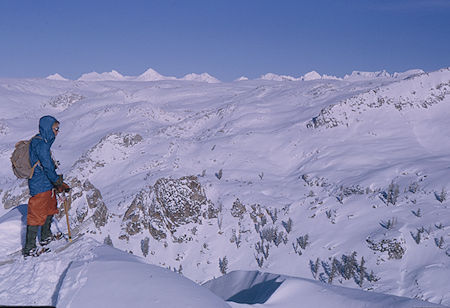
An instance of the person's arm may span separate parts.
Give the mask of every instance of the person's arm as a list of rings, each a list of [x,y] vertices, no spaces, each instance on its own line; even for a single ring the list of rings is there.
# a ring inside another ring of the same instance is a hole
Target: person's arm
[[[50,148],[46,143],[42,142],[40,142],[37,147],[36,152],[38,158],[46,176],[55,186],[62,185],[63,181],[62,175],[58,175],[55,170],[55,166],[51,157]]]

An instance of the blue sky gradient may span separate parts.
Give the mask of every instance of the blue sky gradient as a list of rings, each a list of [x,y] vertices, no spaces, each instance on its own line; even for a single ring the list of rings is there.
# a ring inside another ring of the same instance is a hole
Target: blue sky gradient
[[[342,76],[354,70],[369,71],[386,70],[390,72],[419,68],[429,71],[450,66],[450,0],[316,0],[312,1],[292,0],[141,0],[120,1],[86,0],[68,1],[44,0],[38,1],[0,0],[0,77],[43,77],[57,72],[67,78],[76,79],[82,74],[93,71],[102,72],[116,70],[125,75],[138,75],[151,67],[164,75],[180,77],[192,72],[198,73],[207,72],[223,81],[230,81],[244,75],[250,78],[256,78],[268,72],[296,76],[315,70],[322,74]]]

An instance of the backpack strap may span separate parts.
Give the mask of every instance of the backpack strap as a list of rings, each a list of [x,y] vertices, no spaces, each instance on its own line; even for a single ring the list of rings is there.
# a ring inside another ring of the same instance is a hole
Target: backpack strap
[[[36,168],[39,163],[40,165],[40,161],[38,160],[33,166],[31,169],[31,172],[29,178],[30,180],[33,177],[35,169]],[[30,143],[31,145],[31,141],[35,138],[43,139],[42,138],[42,137],[38,135],[35,135],[35,136],[31,138]]]
[[[33,166],[31,170],[31,172],[29,178],[30,179],[33,177],[34,171],[36,167],[40,162],[39,159]]]

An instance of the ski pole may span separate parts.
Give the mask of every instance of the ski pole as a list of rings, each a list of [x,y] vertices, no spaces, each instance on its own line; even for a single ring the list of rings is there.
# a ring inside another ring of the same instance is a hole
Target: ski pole
[[[64,193],[64,209],[66,217],[67,226],[68,230],[68,234],[69,242],[72,242],[71,232],[70,228],[68,212],[69,207],[70,205],[71,207],[72,198],[70,190],[69,192],[69,206],[68,206],[67,202],[68,204],[67,198]]]

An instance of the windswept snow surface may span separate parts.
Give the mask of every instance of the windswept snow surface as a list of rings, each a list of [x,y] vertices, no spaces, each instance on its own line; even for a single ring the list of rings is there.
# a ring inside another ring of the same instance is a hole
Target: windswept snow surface
[[[73,202],[69,214],[71,226],[82,234],[84,240],[63,253],[43,256],[29,261],[7,262],[0,266],[0,304],[14,304],[9,299],[17,293],[23,303],[79,302],[61,293],[77,283],[81,294],[93,285],[75,281],[76,269],[84,279],[90,275],[82,270],[85,259],[95,264],[92,274],[103,269],[94,252],[103,241],[142,258],[145,262],[175,271],[200,284],[232,270],[262,271],[375,293],[366,298],[390,295],[418,299],[450,306],[450,202],[450,69],[433,72],[412,71],[392,75],[382,72],[353,74],[353,78],[283,81],[259,79],[228,83],[212,83],[183,80],[134,81],[114,74],[96,80],[0,79],[0,228],[0,251],[4,260],[22,245],[24,234],[24,209],[29,197],[26,182],[16,179],[11,170],[9,159],[17,141],[32,137],[37,131],[39,118],[49,113],[61,122],[61,130],[52,148],[55,158],[61,162],[59,171],[73,188]],[[319,285],[292,278],[292,284],[309,285],[311,302],[319,301],[323,293]],[[290,293],[277,293],[277,303],[297,300]],[[56,216],[61,230],[66,230],[65,216]],[[347,289],[332,289],[350,301]],[[38,297],[47,280],[49,286],[42,301]],[[56,270],[47,275],[49,264],[55,264]],[[74,259],[74,268],[65,271]]]
[[[314,307],[361,307],[382,308],[439,307],[446,307],[439,305],[408,298],[382,294],[337,286],[332,286],[315,281],[315,280],[268,273],[262,273],[255,271],[235,271],[203,284],[220,297],[228,301],[232,307],[264,307],[281,308]]]
[[[201,307],[229,307],[229,305],[208,290],[181,276],[167,269],[145,263],[140,259],[105,245],[97,247],[91,251],[91,260],[71,261],[65,272],[56,303],[56,305],[63,307],[182,307],[196,308]]]
[[[26,217],[27,205],[23,204],[12,209],[7,213],[0,217],[0,256],[5,256],[22,248],[22,238],[24,238],[26,230],[24,227],[26,224]]]
[[[49,244],[52,251],[41,255],[37,258],[32,258],[25,260],[19,256],[5,258],[5,254],[15,251],[18,247],[17,243],[12,243],[3,240],[8,239],[16,241],[21,239],[20,230],[25,228],[25,224],[21,222],[26,216],[26,212],[21,211],[25,208],[20,205],[20,211],[14,209],[0,218],[0,229],[2,248],[0,263],[0,305],[50,305],[60,307],[189,307],[193,308],[202,307],[230,307],[227,303],[205,288],[174,272],[157,266],[145,263],[143,259],[98,242],[86,236],[74,239],[73,243],[63,250],[58,252],[66,243],[65,239]]]

